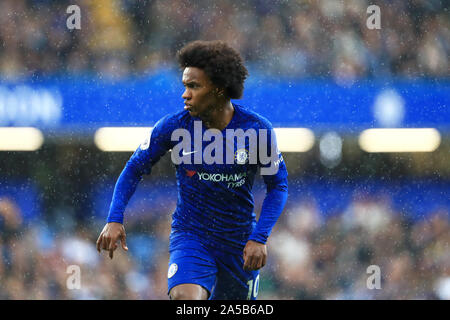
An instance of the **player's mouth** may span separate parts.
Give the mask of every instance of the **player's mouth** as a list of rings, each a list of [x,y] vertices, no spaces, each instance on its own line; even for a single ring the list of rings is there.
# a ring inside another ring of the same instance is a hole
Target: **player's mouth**
[[[184,109],[184,110],[193,111],[193,107],[191,105],[187,104],[185,104]]]

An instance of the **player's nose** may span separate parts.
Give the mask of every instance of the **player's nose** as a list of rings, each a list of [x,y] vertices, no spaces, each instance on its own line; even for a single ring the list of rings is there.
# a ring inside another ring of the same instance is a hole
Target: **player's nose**
[[[188,100],[191,99],[191,95],[192,97],[190,90],[187,89],[183,92],[182,97],[184,100]]]

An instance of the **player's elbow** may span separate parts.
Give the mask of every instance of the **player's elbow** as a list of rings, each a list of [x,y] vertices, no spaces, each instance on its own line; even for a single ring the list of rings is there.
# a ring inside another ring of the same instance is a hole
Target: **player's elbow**
[[[283,180],[273,183],[267,184],[267,192],[270,192],[274,190],[276,191],[288,193],[288,184],[287,179],[283,179]]]

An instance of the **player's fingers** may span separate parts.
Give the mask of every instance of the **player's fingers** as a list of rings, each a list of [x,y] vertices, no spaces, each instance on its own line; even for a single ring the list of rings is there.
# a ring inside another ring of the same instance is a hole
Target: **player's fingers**
[[[261,256],[259,260],[258,265],[256,270],[257,270],[263,267],[265,263],[264,258],[264,256]]]
[[[246,264],[248,264],[248,260],[246,256],[244,256],[244,258],[243,269],[246,270],[248,269],[248,265]]]
[[[253,261],[253,266],[252,270],[258,270],[260,267],[262,263],[262,258],[259,256],[255,256],[254,260]]]
[[[107,250],[109,249],[109,245],[110,239],[109,237],[103,236],[102,241],[102,248],[103,250]]]
[[[122,247],[125,251],[128,251],[128,248],[126,242],[126,237],[125,233],[123,234],[122,235],[120,239]]]
[[[115,239],[111,239],[109,242],[108,250],[115,250],[117,247],[117,243],[116,245],[117,240]]]
[[[261,268],[265,266],[266,264],[267,259],[267,255],[264,255],[262,259],[262,263]]]
[[[254,269],[252,270],[257,270],[262,267],[263,259],[264,258],[260,255],[256,255],[258,256],[255,256],[254,263]]]
[[[256,260],[257,260],[257,262],[254,270],[257,270],[263,267],[265,263],[265,255],[263,254],[261,255],[259,255]]]
[[[261,262],[259,257],[254,257],[252,261],[251,269],[252,271],[255,270],[259,269],[260,262]]]
[[[112,238],[110,241],[108,251],[109,249],[109,256],[112,260],[113,256],[114,249],[115,251],[117,247],[117,243],[116,245],[117,240],[116,238]]]
[[[96,247],[98,252],[101,252],[102,235],[101,233],[96,242]]]
[[[244,266],[244,270],[248,271],[251,270],[253,262],[253,256],[249,255],[248,255],[245,260]]]

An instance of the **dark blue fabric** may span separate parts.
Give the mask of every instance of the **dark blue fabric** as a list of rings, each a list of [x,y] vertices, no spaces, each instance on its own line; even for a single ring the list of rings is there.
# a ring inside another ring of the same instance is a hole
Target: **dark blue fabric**
[[[259,280],[259,270],[251,271],[244,271],[243,266],[244,262],[242,254],[234,254],[226,252],[204,241],[193,234],[183,233],[177,233],[171,250],[168,271],[168,294],[173,287],[181,284],[188,283],[198,284],[208,291],[210,300],[256,300],[258,294]]]
[[[205,239],[224,246],[228,252],[241,253],[246,242],[250,239],[265,243],[287,200],[287,170],[280,152],[273,156],[277,159],[275,174],[263,175],[264,181],[267,185],[267,193],[258,222],[257,224],[252,190],[255,174],[259,168],[268,168],[270,164],[261,163],[259,157],[257,162],[226,164],[226,151],[223,151],[223,164],[194,164],[196,153],[191,153],[191,164],[183,163],[175,165],[178,191],[177,208],[173,214],[172,225],[172,232],[181,231],[189,231]],[[123,222],[123,213],[143,174],[149,174],[153,165],[168,151],[176,146],[180,140],[172,141],[171,137],[174,130],[181,128],[186,129],[194,138],[194,122],[201,119],[190,116],[186,110],[172,115],[166,116],[157,123],[149,135],[149,141],[144,142],[135,152],[126,165],[116,184],[107,222]],[[226,129],[258,130],[265,129],[269,139],[265,141],[258,138],[258,146],[261,141],[268,144],[266,149],[276,148],[276,140],[272,136],[272,127],[268,119],[234,104],[235,110],[232,120],[223,131],[223,149],[227,148]],[[232,153],[237,154],[238,149],[252,150],[249,140],[245,140],[245,149],[234,141]],[[202,154],[209,143],[203,141],[201,147]],[[191,151],[198,147],[191,138]],[[207,130],[203,127],[203,133]]]

